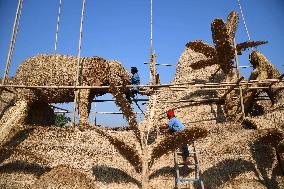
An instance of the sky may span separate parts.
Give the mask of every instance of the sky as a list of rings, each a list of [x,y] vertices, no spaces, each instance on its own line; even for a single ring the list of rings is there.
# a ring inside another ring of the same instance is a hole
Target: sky
[[[149,66],[142,63],[149,61],[150,53],[150,0],[86,0],[82,43],[81,56],[100,56],[107,59],[120,61],[129,71],[131,66],[136,66],[139,70],[142,85],[149,83]],[[212,21],[216,18],[222,18],[226,20],[228,14],[233,10],[239,13],[238,0],[153,0],[153,48],[157,56],[157,62],[165,64],[176,64],[188,41],[201,40],[213,45],[210,28]],[[21,18],[10,70],[9,76],[15,75],[18,65],[27,58],[39,54],[53,54],[53,53],[77,56],[78,49],[82,0],[62,0],[61,14],[58,37],[57,52],[54,48],[59,0],[24,0]],[[267,40],[269,43],[258,48],[283,74],[284,70],[283,50],[284,38],[284,0],[240,0],[251,40]],[[0,0],[0,78],[4,72],[18,0]],[[98,124],[113,125],[120,125],[127,124],[121,115],[98,115],[97,120]],[[157,70],[160,75],[162,84],[172,82],[175,72],[175,67],[167,67],[157,66]],[[240,43],[248,40],[243,21],[240,16],[239,25],[236,35],[236,42]],[[119,111],[112,103],[97,103],[97,111]],[[251,51],[247,51],[239,59],[241,65],[249,65],[248,56]],[[251,69],[242,69],[242,74],[248,78]],[[98,99],[111,99],[109,94]],[[70,104],[62,106],[71,108]],[[142,116],[137,116],[142,120]]]

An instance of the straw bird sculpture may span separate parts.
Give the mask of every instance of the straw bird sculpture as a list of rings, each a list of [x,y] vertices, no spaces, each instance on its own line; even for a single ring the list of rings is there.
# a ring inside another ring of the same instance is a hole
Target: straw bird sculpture
[[[54,55],[41,54],[27,59],[19,66],[14,79],[16,84],[30,86],[74,86],[76,81],[77,64],[78,60],[77,57],[54,54]],[[79,85],[86,86],[115,86],[119,85],[124,86],[129,83],[130,75],[126,69],[117,61],[111,61],[98,57],[81,57],[80,60],[81,67],[80,68],[81,76],[79,79]],[[18,89],[17,100],[27,100],[30,107],[38,112],[43,106],[47,107],[49,103],[59,103],[74,102],[74,89],[64,89],[44,88],[38,89]],[[79,95],[79,122],[83,124],[88,123],[88,115],[90,111],[90,105],[95,95],[101,95],[109,92],[112,93],[121,109],[132,126],[136,124],[135,117],[130,105],[123,95],[117,93],[123,93],[125,89],[116,89],[116,87],[110,87],[110,89],[81,89]]]

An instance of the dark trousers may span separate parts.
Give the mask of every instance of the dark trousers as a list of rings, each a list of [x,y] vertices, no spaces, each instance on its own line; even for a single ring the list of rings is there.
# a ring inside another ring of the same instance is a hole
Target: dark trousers
[[[189,152],[188,145],[186,144],[182,144],[181,149],[182,153],[182,157],[185,158],[189,157]]]

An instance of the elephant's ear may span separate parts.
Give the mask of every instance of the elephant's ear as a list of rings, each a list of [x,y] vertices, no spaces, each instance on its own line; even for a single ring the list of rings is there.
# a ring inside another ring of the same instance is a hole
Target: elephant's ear
[[[140,173],[142,169],[142,162],[141,158],[138,153],[135,147],[129,145],[124,141],[120,138],[113,136],[107,132],[108,131],[96,127],[95,129],[97,133],[98,133],[102,136],[108,139],[108,140],[118,151],[135,169],[138,173]]]
[[[192,127],[194,128],[189,128],[182,131],[167,135],[163,138],[152,148],[152,152],[150,160],[150,165],[153,165],[154,161],[161,157],[163,155],[169,152],[171,152],[178,148],[183,144],[188,143],[190,143],[200,138],[205,138],[207,135],[207,130],[203,128],[199,127]]]

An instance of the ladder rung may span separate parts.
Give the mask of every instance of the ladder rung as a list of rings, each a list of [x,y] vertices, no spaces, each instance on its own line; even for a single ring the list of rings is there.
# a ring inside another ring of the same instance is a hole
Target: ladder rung
[[[197,154],[197,152],[189,152],[189,154]],[[182,155],[182,152],[177,152],[177,155]]]
[[[200,182],[200,179],[198,178],[176,178],[176,181],[177,183],[182,182]]]
[[[184,165],[189,166],[193,166],[191,167],[195,166],[198,166],[200,164],[189,164],[177,163],[177,165],[179,165],[186,166]]]

